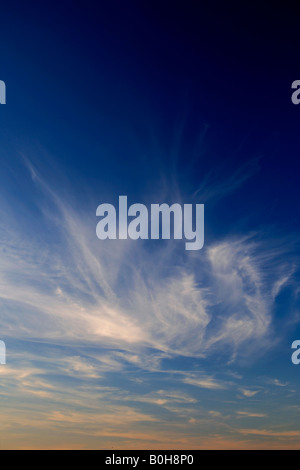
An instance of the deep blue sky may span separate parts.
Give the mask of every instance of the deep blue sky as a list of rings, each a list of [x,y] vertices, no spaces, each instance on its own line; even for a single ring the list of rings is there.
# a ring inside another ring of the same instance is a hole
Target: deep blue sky
[[[213,5],[202,2],[113,2],[38,2],[2,1],[0,8],[0,79],[7,83],[7,104],[0,107],[0,226],[1,248],[0,287],[1,313],[0,336],[8,345],[8,365],[1,366],[3,423],[8,422],[1,447],[144,447],[205,448],[298,447],[299,380],[297,367],[291,364],[291,343],[300,335],[299,320],[299,141],[300,107],[291,104],[291,83],[299,77],[298,11],[275,5],[253,6],[250,2]],[[96,207],[103,202],[114,202],[124,193],[132,203],[205,202],[205,247],[198,253],[188,253],[177,243],[101,242],[95,238]]]
[[[262,154],[260,178],[255,182],[254,207],[263,199],[268,207],[277,199],[279,213],[287,216],[285,223],[290,222],[294,211],[293,201],[297,198],[298,143],[297,132],[299,117],[297,106],[290,106],[291,82],[296,78],[298,40],[296,36],[296,14],[283,12],[279,9],[228,6],[216,7],[194,2],[174,6],[118,2],[99,2],[63,2],[59,5],[33,2],[3,2],[1,9],[1,63],[2,79],[8,83],[8,106],[2,111],[1,133],[17,145],[25,139],[31,142],[35,140],[46,147],[74,178],[87,178],[97,187],[99,167],[106,179],[128,190],[162,166],[167,171],[180,125],[185,122],[179,157],[179,169],[185,174],[189,169],[193,176],[188,184],[198,185],[202,173],[210,168],[211,162],[222,163],[232,172],[237,165]],[[191,154],[197,144],[205,126],[209,126],[202,151],[205,155],[190,168]],[[165,156],[149,156],[153,135],[158,139]],[[101,158],[101,149],[109,156]],[[146,162],[141,163],[142,151]],[[125,174],[128,184],[123,187]]]

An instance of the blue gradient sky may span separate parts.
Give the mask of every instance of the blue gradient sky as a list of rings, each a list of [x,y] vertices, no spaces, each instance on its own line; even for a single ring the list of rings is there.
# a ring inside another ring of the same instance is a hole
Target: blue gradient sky
[[[194,448],[300,448],[299,369],[291,363],[291,342],[300,338],[299,319],[299,139],[300,109],[291,103],[291,83],[298,78],[299,46],[296,15],[273,6],[271,21],[268,8],[255,11],[253,6],[215,8],[193,2],[171,7],[152,2],[112,2],[0,2],[0,78],[7,84],[7,105],[0,107],[0,337],[7,345],[7,365],[0,366],[1,448]],[[123,193],[131,203],[205,203],[205,246],[198,252],[184,251],[184,241],[99,241],[96,236],[96,207],[103,202],[115,203]]]

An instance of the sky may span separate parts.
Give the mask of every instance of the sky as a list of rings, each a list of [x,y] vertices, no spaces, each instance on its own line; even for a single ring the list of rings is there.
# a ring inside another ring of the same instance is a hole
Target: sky
[[[174,3],[147,1],[24,2],[2,0],[0,8],[0,79],[6,83],[6,105],[0,105],[0,337],[6,344],[6,365],[0,365],[0,449],[300,449],[300,366],[292,364],[292,342],[300,339],[299,238],[299,141],[300,108],[291,102],[291,83],[299,78],[298,11],[275,5],[254,7],[250,2],[214,5],[191,1]],[[99,240],[96,235],[96,208],[103,203],[117,204],[120,195],[127,195],[129,204],[205,204],[205,243],[200,251],[185,251],[183,240]]]

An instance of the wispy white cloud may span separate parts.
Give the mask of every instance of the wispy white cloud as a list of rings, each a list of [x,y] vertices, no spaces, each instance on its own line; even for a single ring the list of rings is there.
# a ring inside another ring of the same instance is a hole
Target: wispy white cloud
[[[11,417],[11,422],[36,431],[41,426],[51,431],[58,427],[67,432],[71,429],[74,434],[117,439],[151,439],[158,444],[155,426],[170,433],[170,426],[165,427],[165,413],[176,417],[177,431],[182,433],[181,445],[189,446],[190,426],[210,432],[212,426],[215,438],[216,428],[230,416],[242,418],[264,418],[263,414],[249,411],[236,411],[236,403],[228,404],[229,412],[200,410],[200,396],[213,393],[232,393],[236,402],[236,392],[249,401],[263,390],[258,387],[243,385],[241,374],[226,369],[228,363],[270,347],[275,294],[286,284],[276,259],[281,250],[268,251],[267,245],[253,237],[226,237],[208,246],[193,257],[180,257],[174,243],[151,251],[140,242],[99,243],[95,235],[94,210],[83,212],[52,189],[31,165],[31,176],[37,192],[44,195],[39,202],[40,215],[38,236],[33,236],[26,224],[18,228],[11,215],[12,211],[3,211],[0,223],[1,256],[0,273],[1,332],[3,339],[22,341],[29,347],[26,354],[15,354],[0,371],[1,379],[0,394],[2,399],[11,403],[1,418]],[[221,352],[224,363],[223,372],[208,370],[204,361]],[[150,382],[152,377],[162,376],[165,381],[158,385]],[[32,408],[33,402],[35,413],[30,423],[27,411]],[[278,379],[273,379],[273,385],[284,386]],[[179,367],[178,355],[186,363]],[[47,347],[47,354],[36,353]],[[112,382],[108,380],[109,374],[115,374]],[[202,363],[200,372],[194,365]],[[37,222],[29,217],[29,225]]]
[[[45,233],[53,234],[53,240],[30,239],[24,231],[21,235],[7,220],[1,220],[7,232],[2,241],[0,278],[0,297],[2,304],[1,328],[4,336],[19,338],[34,338],[55,343],[84,344],[99,344],[123,351],[129,361],[143,367],[152,367],[147,357],[149,347],[164,354],[204,357],[217,349],[225,348],[233,361],[246,350],[244,345],[256,352],[261,345],[268,347],[268,336],[272,320],[272,291],[278,289],[274,283],[267,282],[264,270],[264,260],[259,256],[264,247],[248,238],[227,239],[210,246],[201,253],[201,270],[197,264],[188,260],[173,265],[176,250],[171,242],[166,250],[160,249],[150,254],[142,244],[133,242],[99,243],[95,235],[95,220],[76,210],[56,193],[27,161],[37,191],[42,191],[49,203],[41,206]],[[170,270],[166,276],[166,266]],[[147,353],[142,352],[146,347]]]
[[[292,274],[294,273],[295,269],[293,268],[289,273],[282,276],[275,282],[272,290],[272,294],[274,298],[276,298],[284,286],[286,286],[291,278]]]
[[[159,391],[152,392],[148,394],[142,395],[131,395],[127,397],[127,400],[134,401],[149,403],[163,406],[168,407],[173,404],[192,404],[197,403],[196,399],[190,396],[179,391],[175,391],[157,390]]]
[[[201,197],[203,201],[209,200],[210,202],[215,199],[219,199],[237,190],[242,184],[259,171],[259,161],[262,157],[257,157],[247,161],[232,172],[224,177],[224,172],[226,175],[226,170],[223,169],[219,172],[212,172],[203,178],[203,182],[195,192],[194,196]]]
[[[219,342],[227,342],[237,348],[243,343],[251,338],[267,337],[271,321],[271,306],[269,297],[265,292],[265,281],[259,259],[255,254],[255,247],[251,241],[238,239],[224,242],[216,245],[208,249],[208,254],[212,268],[212,275],[215,283],[214,288],[218,297],[223,300],[221,308],[223,314],[219,316],[218,328],[215,333],[210,339],[208,343],[210,346]]]
[[[251,435],[252,434],[262,436],[277,438],[279,437],[281,438],[298,439],[300,436],[300,431],[296,430],[284,431],[276,431],[265,429],[242,429],[238,431],[242,434],[247,434]]]
[[[258,394],[261,391],[259,390],[254,390],[244,389],[240,389],[240,391],[244,397],[251,398]]]
[[[220,418],[222,415],[220,412],[212,410],[211,409],[208,413],[209,415],[215,418]]]
[[[237,413],[238,417],[243,418],[251,418],[255,417],[258,418],[262,418],[266,417],[266,415],[262,413],[257,413],[242,411],[237,411]]]
[[[227,388],[229,386],[226,383],[218,380],[213,377],[206,376],[200,377],[191,376],[189,377],[185,377],[183,380],[184,383],[196,386],[197,387],[213,390],[222,390]]]
[[[267,383],[280,387],[284,387],[288,386],[288,383],[287,382],[283,382],[277,379],[270,379],[272,378],[268,379]]]

